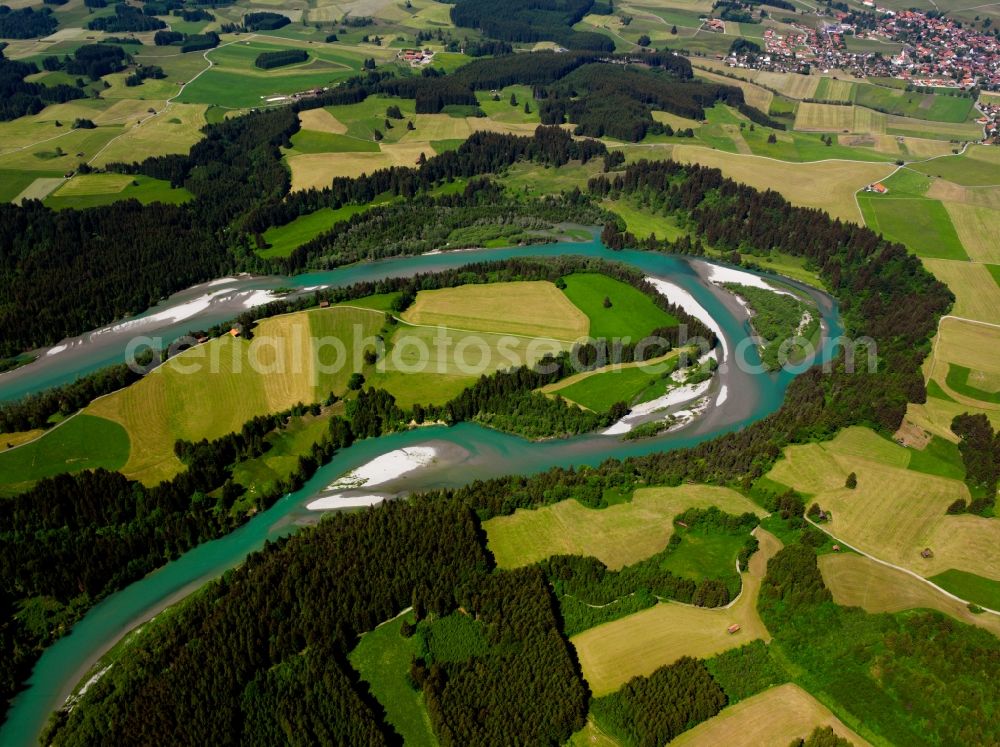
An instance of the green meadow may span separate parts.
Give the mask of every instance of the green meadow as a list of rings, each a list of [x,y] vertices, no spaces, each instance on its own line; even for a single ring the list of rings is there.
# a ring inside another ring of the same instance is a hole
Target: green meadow
[[[27,488],[36,481],[62,473],[101,468],[115,470],[122,468],[129,457],[130,441],[127,431],[119,424],[103,418],[80,413],[34,442],[0,453],[0,494],[18,492]]]
[[[596,338],[630,337],[634,342],[648,335],[655,329],[677,325],[677,319],[657,306],[650,297],[629,285],[604,275],[593,273],[575,273],[564,278],[566,286],[563,292],[590,320],[590,336]],[[604,299],[610,300],[611,306],[605,308]]]
[[[323,208],[312,213],[302,216],[283,226],[269,228],[263,235],[269,247],[258,251],[259,255],[266,258],[287,257],[299,246],[313,239],[322,233],[331,229],[336,223],[350,219],[351,217],[368,209],[370,205],[346,205],[339,208]]]
[[[432,747],[437,744],[424,701],[422,692],[411,687],[407,680],[412,659],[419,653],[420,640],[416,635],[406,639],[399,633],[404,622],[414,623],[414,615],[410,612],[363,635],[358,644],[348,657],[351,664],[369,686],[373,695],[385,709],[387,722],[392,725],[407,745],[427,746]]]
[[[619,401],[632,405],[651,400],[663,395],[672,383],[668,373],[673,371],[676,364],[672,363],[667,366],[658,363],[654,372],[635,366],[620,369],[593,373],[582,377],[563,387],[557,385],[545,390],[565,398],[596,412],[606,412]]]
[[[928,579],[953,594],[969,601],[994,610],[1000,611],[1000,581],[962,571],[951,569]]]
[[[947,211],[940,201],[923,198],[892,197],[891,192],[886,196],[874,196],[868,193],[859,193],[858,202],[868,227],[890,239],[902,243],[920,257],[968,261],[968,257]]]

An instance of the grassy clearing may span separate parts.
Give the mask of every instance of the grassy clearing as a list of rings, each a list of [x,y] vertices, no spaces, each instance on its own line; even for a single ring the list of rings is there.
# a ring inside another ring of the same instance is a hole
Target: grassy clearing
[[[972,263],[938,259],[924,259],[925,265],[938,279],[947,284],[957,298],[951,313],[957,316],[1000,324],[1000,289],[985,265]]]
[[[630,405],[648,401],[663,395],[670,385],[670,380],[666,373],[652,373],[643,367],[634,366],[615,371],[599,372],[585,376],[565,385],[554,385],[544,390],[556,394],[595,412],[607,412],[615,403],[624,401]]]
[[[588,317],[578,308],[553,284],[544,281],[530,281],[477,285],[467,285],[438,290],[420,292],[415,301],[401,317],[413,325],[442,326],[472,331],[522,335],[571,341],[587,335],[589,327]]]
[[[859,554],[829,554],[819,557],[819,565],[825,583],[830,590],[836,603],[845,606],[858,606],[870,613],[896,612],[912,609],[935,609],[963,623],[980,626],[1000,635],[1000,617],[987,614],[972,614],[966,605],[951,599],[909,575],[875,562]],[[949,587],[939,581],[945,573],[930,579],[944,588]],[[948,590],[965,599],[971,598],[953,589]]]
[[[263,455],[257,458],[241,462],[233,468],[233,481],[247,488],[250,497],[257,493],[268,493],[279,480],[286,479],[298,469],[300,455],[308,453],[313,444],[318,442],[329,426],[329,418],[325,415],[317,417],[309,416],[294,418],[286,428],[268,435],[265,439],[269,447]]]
[[[671,218],[654,213],[650,209],[641,207],[633,200],[626,198],[614,200],[607,199],[603,201],[603,205],[623,218],[626,223],[627,230],[639,238],[646,238],[653,234],[660,238],[674,240],[685,232],[678,228]]]
[[[584,164],[572,162],[559,168],[543,166],[539,164],[519,163],[509,168],[502,178],[501,181],[514,191],[537,196],[569,190],[575,187],[585,189],[588,180],[601,172],[601,165],[596,159]]]
[[[868,193],[862,193],[857,198],[867,225],[887,238],[904,244],[920,257],[954,260],[969,260],[952,222],[949,212],[941,202],[922,198],[909,198],[873,196]]]
[[[957,498],[971,500],[967,486],[962,481],[908,469],[910,451],[863,428],[849,428],[831,441],[787,447],[784,456],[767,475],[770,479],[798,490],[834,515],[827,527],[830,532],[850,545],[882,559],[928,576],[953,568],[992,577],[1000,566],[1000,521],[971,515],[951,516],[946,514],[947,507]],[[843,487],[850,472],[857,474],[858,486],[853,490]],[[935,555],[928,559],[920,557],[920,552],[929,546]]]
[[[728,513],[739,514],[749,510],[763,516],[762,508],[731,489],[699,485],[687,485],[674,488],[646,488],[635,491],[631,502],[613,505],[603,509],[590,509],[572,499],[539,509],[516,511],[513,515],[491,519],[484,524],[490,548],[501,568],[512,568],[527,565],[557,554],[576,554],[593,556],[615,569],[638,562],[664,549],[673,530],[672,518],[687,509],[715,506]]]
[[[103,418],[80,414],[36,441],[0,453],[0,494],[16,492],[29,488],[35,481],[62,473],[101,468],[112,470],[120,469],[126,462],[129,452],[129,435],[121,425]]]
[[[896,115],[887,115],[887,133],[893,135],[910,137],[957,141],[974,141],[982,137],[982,128],[973,122],[957,123],[935,122]]]
[[[261,256],[267,258],[288,256],[299,246],[313,239],[322,233],[331,229],[336,223],[350,219],[351,217],[368,209],[369,205],[345,205],[338,209],[324,208],[298,218],[283,226],[269,228],[264,234],[264,239],[271,246],[257,252]]]
[[[641,675],[647,676],[660,667],[670,664],[683,656],[709,657],[759,638],[770,641],[770,636],[756,612],[757,597],[767,562],[781,547],[781,542],[767,531],[757,530],[760,548],[750,559],[748,571],[742,575],[743,588],[738,600],[727,609],[708,609],[668,602],[590,629],[572,638],[583,673],[594,695],[598,697],[614,691],[633,677]],[[727,627],[738,622],[742,628],[737,634],[728,634]]]
[[[377,153],[381,151],[379,145],[370,138],[362,139],[347,135],[309,130],[301,130],[291,138],[292,148],[284,152],[290,156],[305,154],[330,153]]]
[[[707,579],[723,579],[735,574],[735,568],[737,557],[748,536],[724,532],[710,528],[695,527],[690,529],[679,529],[682,542],[664,558],[661,567],[681,577],[699,581]]]
[[[775,687],[724,709],[716,716],[679,735],[671,744],[689,747],[705,747],[730,744],[786,745],[809,736],[816,727],[830,726],[838,736],[858,747],[870,744],[846,726],[825,706],[797,685],[789,683]]]
[[[951,569],[931,578],[933,582],[952,593],[965,599],[1000,612],[1000,581],[986,578],[977,575]],[[990,615],[988,619],[996,624],[990,627],[995,631],[1000,631],[1000,617]]]
[[[650,297],[625,283],[597,273],[574,273],[564,278],[567,287],[563,291],[570,301],[586,315],[590,323],[589,330],[591,337],[600,338],[629,337],[634,340],[642,339],[657,328],[677,326],[678,320],[657,306]],[[603,305],[606,298],[611,301],[611,306],[607,308]]]
[[[60,179],[62,175],[56,172],[7,170],[0,170],[0,202],[10,202],[17,198],[39,178],[45,179],[49,178]]]
[[[976,401],[978,403],[1000,404],[1000,393],[993,391],[985,391],[972,384],[973,375],[981,376],[983,372],[973,372],[970,368],[951,363],[948,367],[946,379],[947,388],[951,392]]]
[[[169,182],[142,175],[133,176],[114,174],[90,174],[74,176],[44,200],[46,206],[56,209],[74,208],[81,209],[110,204],[120,200],[135,199],[145,204],[160,202],[168,204],[179,204],[194,198],[185,188],[172,188]]]
[[[417,637],[405,638],[399,632],[404,621],[414,622],[412,611],[363,635],[355,649],[349,654],[349,661],[369,686],[374,696],[385,709],[387,722],[393,726],[407,745],[436,745],[437,741],[434,735],[422,692],[412,688],[406,680],[413,657],[419,654]]]

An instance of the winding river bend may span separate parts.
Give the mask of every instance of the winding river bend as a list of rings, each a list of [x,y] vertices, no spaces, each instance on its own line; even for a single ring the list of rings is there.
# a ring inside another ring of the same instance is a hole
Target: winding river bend
[[[0,402],[74,380],[77,376],[122,360],[128,341],[138,334],[172,340],[192,329],[211,326],[269,298],[268,290],[281,287],[305,290],[452,268],[487,259],[580,255],[627,263],[651,276],[666,280],[685,291],[713,317],[721,332],[725,351],[711,396],[715,405],[690,425],[650,440],[623,441],[613,436],[588,435],[562,440],[531,442],[469,423],[429,427],[360,442],[341,452],[298,492],[290,494],[231,534],[198,547],[96,605],[68,634],[46,650],[36,665],[25,690],[16,697],[0,730],[0,745],[34,745],[44,724],[90,667],[127,632],[228,569],[240,564],[250,552],[310,521],[305,505],[340,475],[392,450],[431,442],[462,454],[461,460],[407,474],[393,489],[410,491],[463,485],[473,480],[513,473],[528,475],[556,466],[595,465],[609,458],[621,458],[689,446],[744,426],[778,409],[793,372],[756,373],[731,363],[736,351],[751,366],[760,362],[755,350],[745,342],[750,332],[746,312],[733,297],[707,280],[712,265],[704,260],[635,251],[611,251],[597,241],[445,253],[393,259],[286,278],[282,277],[243,277],[222,279],[181,292],[137,318],[62,342],[30,365],[0,377]],[[837,305],[831,297],[805,285],[782,279],[808,293],[818,304],[825,334],[822,356],[829,354],[829,340],[842,334]]]

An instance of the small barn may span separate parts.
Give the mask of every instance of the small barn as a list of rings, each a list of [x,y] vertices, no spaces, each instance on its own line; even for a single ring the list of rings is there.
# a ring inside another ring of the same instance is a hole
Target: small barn
[[[741,629],[741,625],[737,623],[733,623],[727,629],[728,634],[735,634]]]

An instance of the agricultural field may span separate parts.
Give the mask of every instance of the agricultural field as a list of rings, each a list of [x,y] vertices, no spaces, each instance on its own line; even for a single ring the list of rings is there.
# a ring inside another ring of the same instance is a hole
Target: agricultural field
[[[584,677],[597,697],[615,691],[634,676],[647,676],[660,667],[670,664],[683,656],[706,658],[759,638],[769,641],[770,637],[756,610],[757,597],[768,560],[781,549],[781,542],[766,531],[758,529],[756,535],[760,541],[760,549],[751,557],[748,570],[742,575],[743,587],[738,599],[725,608],[703,608],[672,602],[660,603],[648,609],[590,629],[572,638]],[[736,634],[728,633],[727,628],[735,622],[742,627]]]
[[[993,323],[1000,324],[1000,289],[986,265],[975,263],[937,259],[925,259],[925,265],[934,275],[948,286],[956,296],[956,301],[951,313],[956,316]]]
[[[925,374],[942,389],[942,394],[952,400],[977,409],[995,410],[997,402],[996,392],[1000,386],[1000,358],[998,354],[1000,338],[1000,328],[984,324],[950,318],[941,321],[938,337],[931,356],[925,365]]]
[[[724,709],[716,716],[679,735],[671,744],[686,747],[712,747],[718,745],[739,743],[765,745],[787,745],[809,736],[815,728],[831,726],[838,737],[847,740],[856,747],[870,744],[842,723],[833,713],[815,698],[797,685],[789,683],[774,687]]]
[[[721,169],[724,175],[762,190],[772,189],[780,193],[793,204],[824,209],[835,217],[856,222],[862,220],[854,195],[859,187],[879,180],[889,175],[896,168],[890,164],[855,162],[788,163],[775,161],[753,156],[729,156],[692,145],[675,145],[672,151],[673,159],[682,162],[694,162],[707,166]],[[653,148],[645,148],[644,157],[654,157]]]
[[[402,318],[410,324],[428,326],[443,326],[470,331],[518,335],[567,341],[573,341],[588,334],[590,323],[586,314],[582,311],[553,284],[544,280],[483,285],[469,285],[439,290],[423,291],[417,295],[416,301],[403,313]]]
[[[595,338],[629,338],[634,341],[643,338],[659,328],[673,327],[678,324],[677,319],[657,306],[650,297],[629,285],[604,275],[593,273],[574,273],[563,278],[566,286],[562,291],[576,307],[582,310],[589,320],[589,335]],[[610,301],[610,306],[605,305],[606,300]]]
[[[360,70],[364,57],[369,56],[385,61],[389,54],[374,47],[370,52],[362,52],[339,45],[315,45],[272,37],[264,42],[259,34],[248,37],[231,38],[204,56],[213,66],[186,85],[177,100],[184,103],[199,104],[212,104],[227,108],[241,108],[269,105],[284,95],[330,85],[349,77]],[[267,70],[256,69],[254,62],[259,54],[290,48],[307,48],[310,56],[308,62]]]
[[[976,614],[971,612],[967,605],[945,596],[927,584],[907,574],[880,564],[858,554],[837,554],[829,553],[819,557],[819,565],[825,584],[830,590],[836,603],[843,606],[856,606],[873,613],[892,612],[914,609],[935,609],[961,622],[982,627],[1000,636],[1000,616],[989,614]],[[945,573],[930,579],[946,588],[939,580]],[[967,593],[953,592],[965,599],[972,599]]]
[[[95,167],[115,162],[133,162],[138,154],[147,157],[172,154],[186,154],[194,144],[202,138],[202,129],[206,124],[205,113],[207,106],[201,105],[172,104],[166,107],[155,116],[148,116],[131,128],[101,151],[92,162]]]
[[[122,426],[107,419],[86,414],[80,414],[47,432],[45,436],[0,453],[0,496],[25,490],[38,480],[62,473],[96,469],[116,470],[123,467],[129,455],[130,444],[129,435]]]
[[[740,514],[749,511],[763,517],[763,509],[731,489],[700,485],[686,485],[674,488],[661,487],[637,489],[630,501],[599,509],[588,508],[574,500],[566,500],[550,506],[532,510],[517,510],[513,515],[494,518],[484,523],[490,549],[501,568],[513,568],[531,564],[556,554],[574,554],[597,557],[610,568],[617,569],[640,561],[664,549],[673,531],[672,518],[688,508],[706,508],[714,506],[727,513]]]
[[[973,111],[973,99],[963,96],[951,96],[944,94],[924,94],[858,82],[854,87],[854,96],[852,100],[858,105],[895,115],[940,122],[955,123],[965,123]]]
[[[941,158],[928,161],[924,163],[913,164],[913,168],[930,176],[944,179],[963,186],[977,187],[986,186],[1000,186],[1000,151],[992,146],[973,145],[963,154],[953,158]]]
[[[855,84],[850,81],[841,80],[829,77],[821,77],[812,97],[820,101],[838,103],[842,102],[847,103],[852,103],[854,99]]]
[[[668,375],[673,369],[679,352],[675,351],[666,356],[637,364],[627,364],[607,370],[581,373],[541,389],[545,393],[556,394],[576,404],[596,412],[607,412],[615,403],[623,401],[630,405],[651,400],[663,395],[672,384]]]
[[[182,466],[172,451],[176,439],[200,440],[216,438],[239,429],[250,417],[287,409],[298,402],[310,403],[324,399],[332,390],[343,395],[352,366],[332,371],[336,362],[329,350],[315,351],[309,347],[310,338],[334,337],[343,341],[348,355],[360,356],[355,340],[373,335],[382,327],[384,314],[338,307],[271,318],[261,323],[252,342],[226,336],[180,354],[136,384],[91,404],[87,411],[121,424],[130,435],[132,448],[123,470],[129,476],[152,484],[176,474]],[[189,374],[189,366],[200,364],[205,370]]]
[[[955,570],[949,570],[930,578],[933,582],[960,597],[988,608],[996,612],[1000,612],[1000,581],[985,578],[977,575]],[[984,619],[989,621],[991,629],[997,630],[995,623],[1000,622],[1000,616],[992,615]]]
[[[854,427],[840,432],[832,441],[787,447],[783,457],[767,475],[770,480],[795,489],[834,515],[825,528],[833,535],[849,545],[888,562],[910,569],[926,577],[952,568],[994,578],[1000,565],[1000,521],[972,515],[946,515],[946,509],[957,497],[970,501],[969,489],[960,480],[910,468],[911,451],[862,428]],[[857,475],[857,488],[845,488],[846,477],[852,472]],[[925,547],[932,550],[933,558],[922,558],[920,554]],[[918,466],[928,469],[927,459]]]
[[[858,194],[858,201],[865,219],[866,225],[887,238],[902,243],[920,257],[944,260],[967,261],[968,257],[947,209],[941,202],[918,197],[910,198],[894,196],[891,192],[885,196],[868,193]]]
[[[985,207],[954,202],[944,202],[944,206],[963,246],[971,259],[976,262],[992,264],[1000,264],[1000,245],[996,238],[1000,233],[1000,211]]]
[[[44,200],[46,205],[55,209],[75,208],[80,209],[109,204],[122,199],[135,199],[145,204],[156,202],[171,204],[180,204],[194,197],[184,188],[172,188],[169,182],[141,175],[132,176],[108,173],[98,174],[77,175],[68,180],[61,180],[61,185]]]

